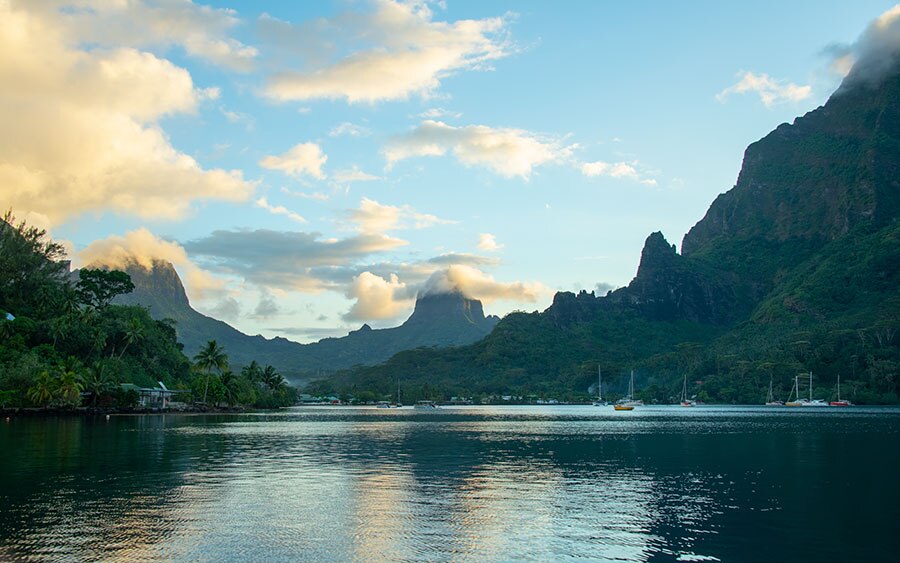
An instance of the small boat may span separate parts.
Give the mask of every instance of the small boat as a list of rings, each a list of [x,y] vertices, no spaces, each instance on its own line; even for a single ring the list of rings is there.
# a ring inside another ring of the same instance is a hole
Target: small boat
[[[381,401],[376,404],[376,408],[384,409],[389,408],[391,408],[391,404],[387,401]]]
[[[413,408],[420,410],[435,410],[439,408],[435,402],[427,400],[421,400],[416,402]]]
[[[793,407],[797,406],[804,407],[826,407],[830,405],[827,402],[821,399],[813,399],[812,396],[813,392],[812,379],[812,373],[810,370],[809,375],[809,399],[799,399],[799,376],[795,376],[795,380],[796,400],[785,403],[785,406],[789,406]],[[794,390],[792,390],[793,395]]]
[[[795,376],[795,382],[792,388],[787,401],[784,404],[784,406],[793,407],[800,407],[805,406],[808,401],[799,398],[799,376]],[[791,400],[792,396],[795,399]]]
[[[837,380],[837,400],[829,402],[829,406],[838,407],[844,407],[852,405],[849,400],[844,399],[842,400],[840,396],[840,375],[838,375]]]
[[[591,404],[594,406],[607,406],[608,404],[607,402],[602,400],[602,372],[600,367],[598,365],[598,395],[596,400]]]
[[[693,407],[696,403],[692,400],[688,399],[687,395],[686,382],[686,373],[684,376],[683,389],[682,391],[680,405],[684,407]]]
[[[773,382],[770,376],[770,383],[767,398],[765,404],[767,406],[784,406],[784,402],[775,400],[773,393]]]
[[[632,369],[629,385],[628,394],[614,405],[615,410],[632,410],[636,406],[643,406],[643,401],[633,399],[634,393],[634,374]]]

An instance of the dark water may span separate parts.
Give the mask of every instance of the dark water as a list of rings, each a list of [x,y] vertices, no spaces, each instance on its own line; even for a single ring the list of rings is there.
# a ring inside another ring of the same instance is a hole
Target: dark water
[[[574,559],[629,561],[900,561],[900,409],[806,409],[645,407],[626,414],[599,407],[468,407],[425,413],[415,411],[319,407],[272,414],[229,416],[119,416],[105,419],[16,419],[0,423],[0,560],[402,560],[555,560]]]

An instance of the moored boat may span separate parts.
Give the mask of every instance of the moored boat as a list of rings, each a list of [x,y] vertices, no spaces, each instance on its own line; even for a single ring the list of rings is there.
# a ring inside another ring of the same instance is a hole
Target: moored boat
[[[686,382],[686,373],[684,377],[682,394],[681,395],[680,405],[684,407],[692,407],[696,405],[695,401],[688,399],[687,395]]]
[[[840,394],[840,374],[837,377],[837,401],[829,401],[829,406],[838,407],[846,407],[852,405],[849,400],[841,399]]]

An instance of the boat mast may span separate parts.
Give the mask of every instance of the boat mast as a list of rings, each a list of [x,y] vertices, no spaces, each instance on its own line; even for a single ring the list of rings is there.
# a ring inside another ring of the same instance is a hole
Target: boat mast
[[[838,401],[842,400],[841,399],[840,394],[840,376],[838,373],[837,380],[837,387]]]
[[[770,376],[770,382],[768,396],[767,398],[767,402],[773,402],[773,383],[772,376]]]
[[[810,371],[809,374],[809,399],[811,403],[812,401],[813,394],[812,387],[812,371]]]
[[[601,389],[602,381],[602,370],[600,366],[598,366],[598,402],[602,401],[602,387]]]
[[[630,400],[633,399],[634,391],[634,375],[633,370],[632,368],[631,373],[629,387],[629,392],[628,397]]]

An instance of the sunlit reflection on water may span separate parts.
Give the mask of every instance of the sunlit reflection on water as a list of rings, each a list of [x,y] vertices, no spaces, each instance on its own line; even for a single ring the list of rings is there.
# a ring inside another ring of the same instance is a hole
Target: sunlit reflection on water
[[[900,490],[896,476],[900,463],[900,409],[856,409],[842,413],[730,408],[648,408],[621,416],[591,407],[530,408],[460,408],[425,415],[409,410],[310,408],[260,415],[115,417],[109,422],[80,419],[18,419],[0,428],[0,560],[192,560],[556,560],[572,558],[615,561],[682,560],[891,559],[900,546],[893,527],[900,516]],[[878,463],[858,463],[878,451]]]

